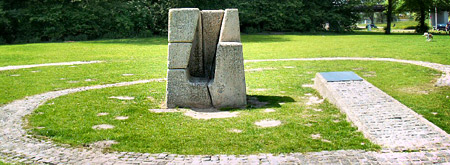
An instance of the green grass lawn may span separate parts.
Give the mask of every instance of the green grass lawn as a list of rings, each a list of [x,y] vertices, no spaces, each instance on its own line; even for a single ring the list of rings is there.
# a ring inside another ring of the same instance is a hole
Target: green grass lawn
[[[410,21],[402,21],[392,22],[391,25],[391,29],[399,30],[400,29],[411,29],[410,27],[418,26],[418,22],[413,20]],[[385,23],[377,23],[379,24],[375,24],[379,27],[385,27],[388,25]],[[428,23],[430,22],[425,22]],[[394,26],[395,23],[395,28]],[[413,29],[415,28],[411,28]]]
[[[312,88],[302,88],[302,84],[313,84],[311,80],[316,72],[329,71],[353,71],[446,131],[450,133],[450,112],[449,87],[432,86],[441,73],[430,69],[418,66],[389,62],[347,61],[287,61],[273,62],[245,63],[245,69],[268,68],[274,69],[257,72],[246,72],[247,94],[271,103],[266,107],[242,109],[239,116],[235,118],[204,120],[196,120],[179,113],[154,114],[147,109],[158,108],[164,98],[165,82],[154,82],[146,84],[102,89],[70,94],[50,101],[40,107],[29,117],[30,128],[46,127],[42,129],[31,129],[33,134],[49,137],[58,142],[79,146],[102,140],[110,139],[119,142],[112,150],[156,153],[165,152],[184,154],[237,154],[302,152],[345,149],[358,149],[375,150],[379,148],[368,141],[347,122],[344,115],[332,105],[326,102],[316,105],[305,105],[307,92],[319,96]],[[63,66],[43,67],[0,72],[0,90],[4,91],[0,98],[0,105],[31,95],[55,90],[92,85],[166,77],[167,40],[164,36],[155,38],[108,40],[68,43],[49,43],[0,46],[0,66],[73,61],[102,60],[106,63],[79,65],[75,67]],[[346,35],[243,35],[244,59],[264,59],[322,57],[379,57],[427,61],[450,65],[449,47],[450,37],[436,34],[434,42],[426,42],[421,35],[386,35],[357,33]],[[282,126],[262,129],[257,127],[252,123],[265,119],[273,119],[282,121]],[[91,127],[98,124],[111,124],[117,127],[111,130],[95,131]],[[137,99],[130,101],[123,101],[107,98],[111,96],[132,96]],[[130,116],[128,120],[120,121],[114,120],[114,116]],[[267,113],[263,112],[265,108],[274,108],[277,112]],[[243,133],[230,133],[228,129],[241,129]],[[108,116],[96,117],[98,112],[109,112]],[[312,139],[311,134],[320,134],[323,139]],[[132,76],[121,76],[127,73],[135,74]],[[15,74],[21,75],[17,77],[9,76]],[[84,81],[89,78],[95,81]]]

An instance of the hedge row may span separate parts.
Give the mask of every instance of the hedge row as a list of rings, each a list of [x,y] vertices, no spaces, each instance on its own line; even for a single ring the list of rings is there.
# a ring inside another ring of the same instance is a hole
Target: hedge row
[[[308,32],[323,31],[325,23],[329,23],[331,31],[344,31],[350,29],[357,19],[357,15],[352,12],[353,7],[358,4],[356,0],[324,0],[320,1],[298,0],[208,0],[91,0],[0,0],[0,43],[15,43],[53,41],[78,40],[88,40],[100,38],[146,37],[153,35],[163,35],[167,33],[167,14],[169,8],[190,7],[196,7],[203,10],[212,9],[238,8],[240,12],[241,30],[248,33],[267,31],[287,31]]]

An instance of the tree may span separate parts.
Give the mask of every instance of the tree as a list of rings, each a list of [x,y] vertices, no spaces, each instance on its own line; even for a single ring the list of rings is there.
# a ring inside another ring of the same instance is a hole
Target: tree
[[[400,0],[400,4],[398,10],[401,11],[409,11],[417,13],[416,18],[417,21],[419,22],[416,28],[416,32],[421,33],[428,31],[428,27],[425,21],[427,19],[427,15],[430,10],[434,10],[435,6],[436,7],[441,11],[449,10],[450,8],[450,0]]]
[[[375,12],[374,7],[377,5],[379,5],[385,1],[383,0],[363,0],[361,1],[363,6],[363,8],[362,6],[363,11],[368,18],[369,16],[369,20],[370,18],[372,24],[376,23],[374,22],[374,18]]]
[[[387,12],[386,16],[387,20],[387,25],[385,30],[385,34],[390,34],[391,30],[391,29],[392,13],[394,0],[387,0]]]

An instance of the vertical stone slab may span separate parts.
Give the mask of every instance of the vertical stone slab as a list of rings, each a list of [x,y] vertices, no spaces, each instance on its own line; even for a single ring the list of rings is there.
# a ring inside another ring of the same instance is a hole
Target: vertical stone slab
[[[189,60],[188,69],[191,76],[198,77],[205,77],[205,74],[203,62],[203,44],[202,39],[203,41],[202,34],[202,27],[201,14],[199,14],[198,17],[197,26],[192,44],[193,44],[193,46],[191,54]]]
[[[221,31],[219,39],[219,42],[240,42],[240,31],[239,18],[239,14],[237,9],[226,9],[221,27]]]
[[[202,34],[203,40],[203,51],[204,59],[205,75],[208,77],[212,77],[212,73],[213,67],[212,69],[215,53],[216,53],[217,45],[219,38],[220,31],[224,13],[224,10],[203,10],[202,12],[201,10],[202,20],[203,30]]]
[[[169,69],[167,73],[167,77],[168,79],[166,89],[166,100],[168,108],[183,107],[196,108],[208,108],[212,107],[211,103],[211,99],[208,92],[207,85],[207,80],[201,79],[191,78],[188,71],[185,69]]]
[[[216,53],[215,77],[208,85],[209,90],[211,95],[212,103],[215,108],[234,108],[245,107],[247,102],[246,99],[246,89],[244,68],[242,48],[242,44],[237,42],[219,42]]]
[[[199,19],[200,12],[198,8],[181,8],[177,9],[170,9],[169,11],[169,15],[168,36],[168,40],[170,43],[177,42],[184,42],[189,43],[193,42],[195,33],[196,33]]]
[[[192,47],[192,43],[169,43],[168,50],[168,68],[171,69],[182,69],[187,68],[189,62],[189,58],[191,54]]]

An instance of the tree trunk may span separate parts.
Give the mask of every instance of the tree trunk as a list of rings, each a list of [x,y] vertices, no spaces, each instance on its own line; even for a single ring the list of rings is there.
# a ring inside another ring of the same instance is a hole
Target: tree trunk
[[[426,19],[425,10],[423,7],[420,7],[419,26],[418,30],[417,31],[418,33],[422,33],[426,32],[428,28],[426,27],[425,22]]]
[[[371,21],[371,24],[375,24],[374,19],[374,13],[370,13],[369,17]]]
[[[392,12],[392,5],[393,1],[392,3],[393,0],[388,0],[388,5],[386,19],[387,17],[387,26],[385,30],[385,34],[390,34],[391,32],[391,28]]]

